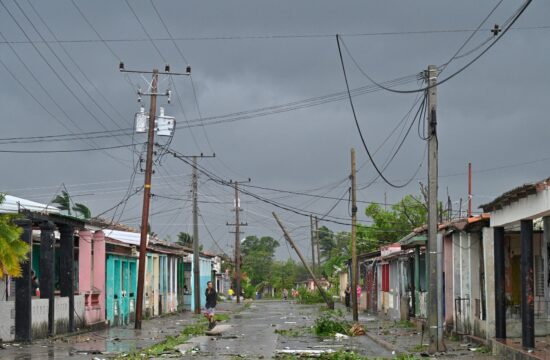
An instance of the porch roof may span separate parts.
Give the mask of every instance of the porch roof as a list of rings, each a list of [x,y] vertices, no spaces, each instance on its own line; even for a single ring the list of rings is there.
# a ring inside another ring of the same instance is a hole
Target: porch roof
[[[504,193],[496,198],[492,202],[479,206],[485,211],[491,213],[491,226],[503,226],[513,224],[522,219],[533,219],[550,215],[550,177],[541,181],[522,185]]]

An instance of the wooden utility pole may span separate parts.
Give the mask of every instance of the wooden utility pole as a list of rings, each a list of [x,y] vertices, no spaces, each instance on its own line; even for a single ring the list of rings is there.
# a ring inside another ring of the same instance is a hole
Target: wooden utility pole
[[[439,351],[445,351],[445,347],[442,335],[442,319],[439,318],[439,299],[440,295],[439,291],[438,274],[441,270],[439,267],[441,254],[439,253],[437,244],[438,240],[437,234],[438,230],[438,157],[437,120],[437,81],[438,71],[436,66],[430,64],[426,73],[428,88],[428,180],[428,266],[429,272],[428,305],[429,349],[429,353],[433,354]]]
[[[139,132],[148,132],[147,143],[146,164],[144,186],[143,203],[140,238],[138,277],[135,316],[135,329],[141,329],[141,324],[143,308],[143,300],[145,271],[146,253],[147,249],[148,223],[151,193],[151,186],[153,170],[153,152],[155,131],[157,130],[156,125],[157,96],[168,96],[168,102],[170,102],[170,90],[163,94],[158,94],[158,78],[159,74],[174,76],[175,75],[191,75],[191,67],[187,66],[185,73],[175,73],[170,71],[170,65],[165,66],[164,72],[159,72],[157,68],[152,71],[126,70],[123,62],[119,63],[119,71],[125,73],[152,74],[152,80],[149,85],[150,93],[143,93],[138,89],[139,101],[141,100],[141,95],[150,96],[150,107],[148,119],[146,119],[147,129]],[[172,126],[170,132],[174,131]],[[166,119],[162,117],[160,120]],[[166,134],[158,134],[162,136]]]
[[[358,276],[358,271],[356,247],[356,218],[357,214],[356,197],[356,170],[355,149],[351,148],[351,173],[350,177],[351,181],[351,196],[352,206],[351,213],[352,211],[351,228],[351,275],[352,279],[351,291],[353,314],[353,321],[358,321],[358,300],[357,296]]]
[[[148,123],[148,134],[145,176],[141,226],[139,258],[138,275],[138,284],[136,304],[135,325],[135,329],[141,329],[143,302],[145,267],[147,246],[148,224],[151,191],[152,171],[153,150],[154,142],[155,120],[157,103],[157,94],[158,70],[154,68],[152,76],[150,102],[150,107]]]
[[[319,236],[319,220],[317,216],[315,216],[315,239],[317,254],[317,259],[318,273],[320,277],[321,275],[321,266],[320,249],[319,245],[320,241]]]
[[[311,249],[312,269],[316,270],[315,269],[316,267],[315,260],[315,251],[314,238],[315,240],[314,233],[314,223],[313,216],[314,215],[310,214],[310,235]]]
[[[326,293],[321,286],[312,270],[307,263],[305,259],[293,240],[290,236],[285,228],[282,223],[274,212],[272,214],[279,226],[283,232],[285,239],[289,242],[291,246],[296,252],[303,264],[306,269],[312,278],[319,292],[325,301],[327,305],[330,309],[334,309],[334,303]]]

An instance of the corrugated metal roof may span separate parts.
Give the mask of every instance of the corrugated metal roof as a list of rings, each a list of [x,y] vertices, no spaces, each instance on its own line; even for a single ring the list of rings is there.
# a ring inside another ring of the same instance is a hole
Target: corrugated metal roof
[[[45,213],[51,213],[58,214],[61,212],[57,207],[47,204],[40,203],[25,199],[9,195],[5,195],[5,199],[0,205],[0,213],[18,213],[21,211],[26,210],[34,212]]]

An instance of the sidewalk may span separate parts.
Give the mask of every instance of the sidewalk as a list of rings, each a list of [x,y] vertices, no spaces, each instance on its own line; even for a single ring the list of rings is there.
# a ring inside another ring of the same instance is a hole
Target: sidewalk
[[[179,334],[186,325],[195,323],[198,319],[192,312],[183,312],[142,321],[142,330],[135,330],[132,324],[121,327],[116,327],[73,335],[62,336],[50,339],[42,339],[29,344],[21,344],[13,343],[3,344],[4,349],[0,349],[0,359],[5,360],[50,359],[69,359],[74,360],[105,359],[121,353],[126,353],[147,347],[162,341],[167,337]],[[233,312],[237,307],[235,303],[220,303],[217,308],[219,313]]]
[[[412,323],[389,320],[376,316],[360,313],[359,316],[359,323],[363,325],[367,331],[366,335],[373,340],[390,351],[395,351],[395,354],[414,354],[418,356],[427,356],[426,352],[428,343],[428,337],[426,333],[422,334]],[[455,339],[445,338],[445,344],[447,348],[447,353],[437,355],[438,359],[452,358],[467,359],[498,359],[491,354],[491,349],[472,343],[462,342]],[[349,313],[346,313],[346,317],[350,322],[353,316]],[[345,308],[341,308],[345,311]]]

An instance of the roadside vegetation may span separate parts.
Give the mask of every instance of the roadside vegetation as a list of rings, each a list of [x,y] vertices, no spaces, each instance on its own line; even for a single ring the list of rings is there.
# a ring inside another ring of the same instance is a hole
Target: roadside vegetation
[[[186,342],[192,337],[197,336],[204,335],[208,328],[208,321],[202,316],[196,323],[185,326],[178,336],[169,336],[163,341],[143,349],[128,353],[124,353],[117,356],[114,360],[137,360],[148,359],[154,357],[159,357],[163,355],[176,354],[181,354],[175,347]],[[215,314],[216,321],[220,322],[229,320],[229,315],[225,314]]]

